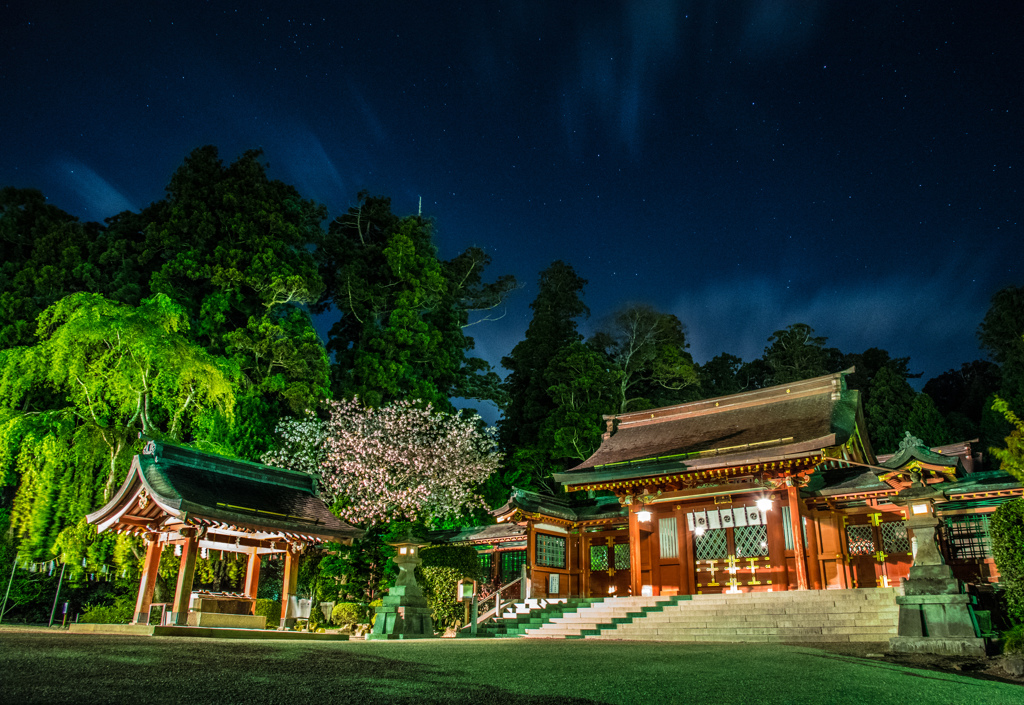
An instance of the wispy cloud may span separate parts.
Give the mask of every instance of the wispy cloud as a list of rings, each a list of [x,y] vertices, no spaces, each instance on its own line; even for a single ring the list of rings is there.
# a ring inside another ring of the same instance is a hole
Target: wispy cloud
[[[624,5],[625,16],[622,20],[581,28],[577,45],[577,62],[566,82],[562,104],[564,124],[571,140],[574,133],[587,128],[578,121],[582,116],[597,114],[611,127],[617,130],[622,141],[634,154],[638,151],[641,139],[641,115],[650,105],[650,93],[665,70],[671,68],[679,50],[678,28],[681,11],[680,3],[669,0],[637,0]]]
[[[806,323],[829,338],[828,344],[850,354],[879,346],[895,356],[911,356],[911,369],[925,372],[925,379],[980,356],[975,332],[988,307],[989,292],[981,283],[966,281],[951,270],[924,276],[896,274],[876,279],[843,280],[794,290],[767,279],[722,280],[684,292],[671,309],[688,327],[694,358],[701,363],[722,352],[729,352],[748,360],[762,356],[770,334],[793,323]],[[943,310],[943,317],[926,316],[921,312]]]
[[[126,210],[135,210],[134,204],[119,190],[90,167],[74,158],[59,158],[54,161],[52,168],[56,178],[65,188],[77,195],[82,203],[82,214],[86,219],[98,221]]]
[[[316,134],[304,126],[295,124],[282,132],[273,148],[272,163],[280,163],[287,174],[287,181],[295,186],[303,196],[325,203],[336,203],[349,196],[346,181]]]

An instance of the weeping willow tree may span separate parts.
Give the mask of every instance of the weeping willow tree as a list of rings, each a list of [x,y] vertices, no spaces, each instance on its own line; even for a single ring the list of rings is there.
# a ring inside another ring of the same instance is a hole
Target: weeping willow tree
[[[81,557],[98,564],[127,559],[131,546],[119,546],[113,538],[96,542],[94,530],[84,523],[84,515],[107,499],[125,475],[132,455],[138,450],[140,433],[177,440],[206,440],[212,444],[232,423],[238,372],[226,361],[210,354],[187,339],[189,321],[183,310],[165,295],[157,295],[135,307],[113,302],[97,294],[80,293],[64,298],[45,310],[38,319],[37,344],[0,351],[0,486],[16,485],[10,521],[23,553],[38,559],[59,552],[79,566]]]

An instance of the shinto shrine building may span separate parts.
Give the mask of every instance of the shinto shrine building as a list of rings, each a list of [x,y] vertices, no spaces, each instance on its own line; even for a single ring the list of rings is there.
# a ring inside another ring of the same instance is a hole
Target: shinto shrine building
[[[895,455],[876,457],[868,437],[858,391],[846,388],[846,372],[713,399],[604,417],[608,425],[600,447],[590,458],[556,478],[570,494],[557,498],[516,489],[505,506],[494,511],[498,525],[435,533],[434,540],[475,545],[498,586],[526,574],[528,597],[669,595],[896,586],[908,576],[916,541],[906,524],[908,508],[898,494],[916,480],[942,491],[934,510],[942,523],[941,550],[959,579],[973,584],[997,581],[988,541],[988,517],[1000,503],[1024,493],[1022,485],[1001,471],[984,471],[973,441],[929,449],[908,435]]]

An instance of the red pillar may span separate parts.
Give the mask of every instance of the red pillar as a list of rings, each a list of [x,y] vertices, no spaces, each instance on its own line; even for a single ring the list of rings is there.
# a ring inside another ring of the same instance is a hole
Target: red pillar
[[[680,594],[696,594],[696,588],[694,584],[695,568],[693,557],[693,544],[686,517],[680,505],[675,508],[677,523],[678,545],[678,555],[680,575]]]
[[[631,585],[631,594],[637,596],[641,595],[642,589],[642,571],[641,548],[641,541],[639,521],[637,515],[638,507],[634,506],[629,506],[629,530]]]
[[[818,529],[816,515],[808,517],[807,527],[808,543],[808,570],[810,583],[813,589],[818,590],[823,589],[819,556],[818,540],[817,535]]]
[[[807,569],[802,535],[799,493],[799,489],[791,484],[786,488],[789,502],[791,527],[794,540],[794,548],[795,566],[798,590],[808,590],[808,584]]]
[[[135,609],[133,624],[148,624],[150,611],[156,583],[163,544],[157,540],[157,534],[148,534],[146,538],[147,543],[146,552]]]
[[[186,528],[179,531],[185,539],[183,546],[174,600],[172,608],[171,623],[177,626],[187,626],[188,612],[198,551],[198,540],[195,528]]]
[[[526,580],[521,583],[521,589],[520,593],[523,600],[535,597],[534,581],[538,578],[535,570],[536,562],[536,542],[534,528],[534,522],[528,520],[527,525],[527,543]]]
[[[256,598],[258,589],[261,560],[258,554],[258,549],[254,547],[250,550],[246,574],[244,589],[244,594],[250,598]]]
[[[580,565],[580,597],[591,597],[590,584],[590,553],[591,539],[587,537],[585,533],[581,532],[579,557]]]
[[[285,553],[285,562],[281,600],[281,616],[280,629],[286,629],[290,627],[287,619],[289,598],[297,594],[297,585],[300,554],[293,546],[289,546]]]

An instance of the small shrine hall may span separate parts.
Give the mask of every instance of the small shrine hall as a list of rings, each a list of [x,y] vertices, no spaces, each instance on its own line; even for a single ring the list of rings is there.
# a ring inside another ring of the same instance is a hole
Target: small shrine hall
[[[909,506],[898,494],[918,481],[939,491],[934,513],[941,523],[939,548],[959,579],[980,585],[998,580],[988,539],[988,518],[999,504],[1024,493],[1021,484],[1000,470],[986,470],[971,441],[930,449],[908,434],[896,455],[876,456],[868,437],[859,393],[845,386],[850,371],[691,403],[608,416],[601,445],[590,458],[556,477],[569,494],[557,497],[515,489],[505,506],[494,511],[498,525],[439,533],[434,540],[475,546],[498,586],[526,574],[525,597],[664,595],[898,586],[908,575],[915,549],[914,533],[907,526]]]
[[[142,453],[134,457],[127,478],[110,502],[86,518],[99,532],[110,530],[144,536],[146,551],[133,623],[148,625],[162,550],[171,546],[181,558],[174,596],[165,624],[177,626],[264,627],[265,618],[254,613],[262,558],[274,555],[284,556],[284,578],[281,593],[282,625],[287,624],[289,599],[296,594],[299,560],[307,546],[328,541],[350,544],[364,532],[340,521],[316,495],[316,479],[307,474],[210,454],[171,444],[149,440]],[[235,552],[249,556],[242,594],[192,593],[196,558],[211,551]]]

